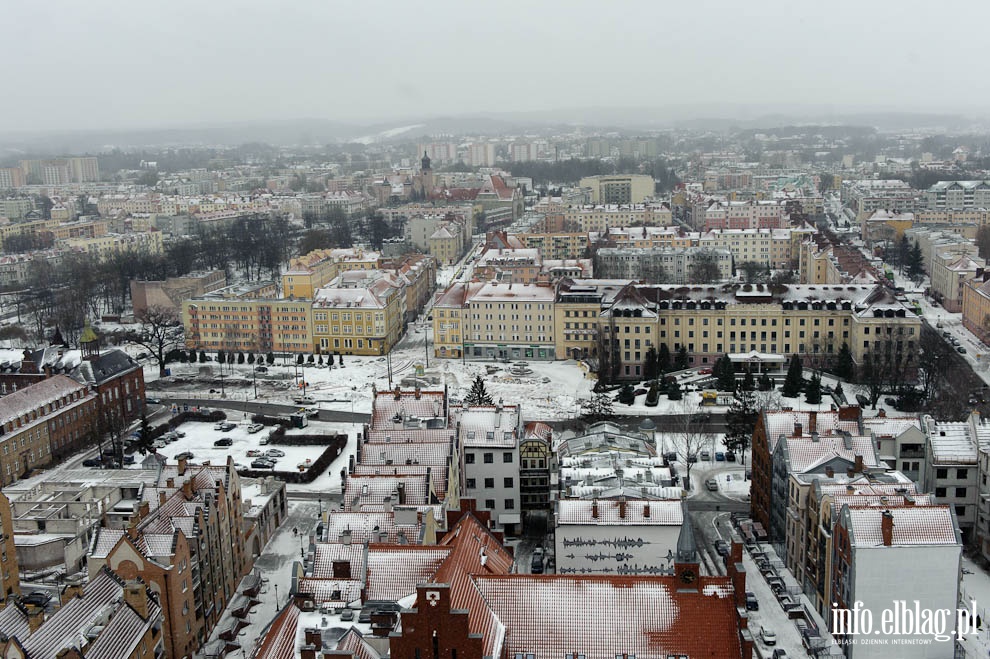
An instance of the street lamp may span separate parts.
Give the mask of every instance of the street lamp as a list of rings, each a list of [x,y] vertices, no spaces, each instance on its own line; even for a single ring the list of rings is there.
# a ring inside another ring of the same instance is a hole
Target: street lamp
[[[275,585],[274,583],[275,592],[276,610],[278,611],[280,608],[279,600],[277,582]]]

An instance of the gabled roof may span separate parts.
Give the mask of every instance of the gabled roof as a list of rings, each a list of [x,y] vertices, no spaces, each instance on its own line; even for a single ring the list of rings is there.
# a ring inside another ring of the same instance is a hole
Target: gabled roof
[[[641,657],[741,657],[741,645],[731,584],[727,577],[701,577],[696,585],[685,588],[676,577],[630,577],[599,575],[566,576],[560,575],[480,575],[472,578],[472,583],[505,628],[503,656],[531,653],[540,659],[561,658],[570,653],[579,653],[590,659],[609,659],[626,654]]]
[[[289,603],[276,617],[260,641],[257,653],[254,655],[255,659],[295,659],[297,627],[300,610],[293,603]]]
[[[408,545],[369,545],[367,560],[367,585],[366,600],[397,601],[415,592],[417,584],[431,580],[451,551],[451,547]]]
[[[841,519],[848,521],[850,544],[858,548],[883,547],[882,520],[884,514],[890,514],[893,518],[892,546],[945,545],[962,546],[950,507],[946,505],[926,506],[891,507],[887,509],[873,508],[842,508]]]
[[[607,500],[561,499],[558,503],[557,523],[564,525],[586,525],[590,524],[608,526],[621,525],[650,526],[679,526],[684,522],[681,500],[633,500],[625,501]]]

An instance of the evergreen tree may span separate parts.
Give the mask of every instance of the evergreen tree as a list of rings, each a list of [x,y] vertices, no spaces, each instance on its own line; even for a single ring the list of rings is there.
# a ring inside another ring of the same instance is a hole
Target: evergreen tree
[[[478,375],[473,382],[470,390],[465,398],[465,402],[469,405],[475,406],[482,405],[493,405],[493,399],[487,391],[482,376]]]
[[[317,365],[322,367],[324,365],[324,361],[323,356],[321,353],[318,357]]]
[[[225,352],[222,350],[217,351],[216,360],[221,365],[225,363]]]
[[[207,356],[205,352],[206,351],[200,351],[199,356],[199,362],[202,363],[206,363],[207,361]]]
[[[657,358],[658,370],[660,374],[665,373],[671,370],[671,357],[669,349],[666,343],[661,343],[660,346]]]
[[[646,352],[643,367],[644,378],[649,381],[654,380],[658,377],[658,370],[657,361],[658,355],[656,349],[651,345]]]
[[[247,363],[251,365],[255,364],[255,356],[253,353],[249,353],[247,357]]]
[[[243,352],[239,352],[238,354],[237,361],[238,364],[244,364],[246,360],[245,356]]]
[[[851,351],[847,343],[843,343],[838,353],[833,371],[834,375],[839,378],[845,380],[851,380],[855,374],[855,367]]]
[[[634,389],[632,384],[626,383],[621,389],[618,396],[618,402],[627,405],[632,405],[635,401]]]
[[[802,383],[803,369],[800,357],[795,353],[791,358],[785,381],[781,390],[781,394],[786,397],[796,397],[800,391]]]
[[[921,280],[925,274],[923,253],[919,242],[915,241],[908,256],[907,265],[906,263],[908,277],[917,282]]]
[[[751,442],[754,429],[759,416],[759,410],[756,395],[751,391],[742,390],[737,392],[726,414],[726,430],[725,445],[728,450],[740,453],[741,462],[745,462],[745,453]]]
[[[658,380],[654,380],[650,386],[644,405],[653,407],[658,405],[660,391],[660,385]]]
[[[269,352],[266,357],[266,361],[269,366],[273,364],[274,364],[275,358],[273,353]]]
[[[821,380],[819,373],[814,373],[806,389],[806,401],[810,404],[820,404],[822,399]]]
[[[718,382],[716,387],[721,391],[735,391],[735,372],[733,363],[727,354],[718,359],[713,370]]]
[[[680,386],[679,382],[675,379],[668,384],[667,393],[669,400],[674,401],[681,400],[683,396]]]
[[[686,346],[682,345],[677,352],[675,363],[675,370],[683,370],[689,368],[689,359]]]
[[[300,353],[297,357],[296,364],[301,366],[304,362],[304,355]]]
[[[188,357],[188,361],[191,363],[195,363],[197,360],[197,354],[195,350],[190,350],[189,353]]]
[[[315,356],[312,354],[310,354],[307,359],[307,363],[312,364],[316,363],[315,362]]]
[[[143,455],[150,449],[152,444],[150,427],[145,413],[143,411],[140,418],[139,440],[136,443],[136,447],[141,453]]]
[[[751,369],[747,368],[742,385],[742,389],[747,392],[751,392],[755,390],[755,379]]]
[[[840,400],[844,398],[844,392],[841,381],[837,383],[834,389],[834,394],[836,398],[840,399]]]
[[[773,381],[767,373],[763,373],[760,377],[758,387],[760,391],[771,391],[773,388]]]

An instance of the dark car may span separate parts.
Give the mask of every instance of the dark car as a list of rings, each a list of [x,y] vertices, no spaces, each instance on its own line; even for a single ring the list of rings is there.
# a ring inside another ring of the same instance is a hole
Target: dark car
[[[215,447],[227,447],[232,446],[233,440],[229,438],[222,438],[215,441],[214,444]]]
[[[726,542],[722,540],[715,541],[715,548],[717,553],[721,556],[728,556],[730,552],[730,547]]]
[[[732,451],[727,451],[725,455],[726,460],[729,462],[735,462],[736,460],[736,456],[734,452]]]
[[[686,459],[687,463],[692,463],[690,464],[696,463],[698,462],[698,458],[697,454],[688,454]]]
[[[83,461],[82,465],[86,467],[99,467],[101,464],[101,458],[90,458]]]
[[[759,610],[759,601],[753,592],[747,591],[746,594],[746,609],[749,611],[755,611]]]
[[[190,451],[185,451],[175,456],[175,460],[185,459],[188,460],[194,457],[193,453]]]
[[[276,463],[266,459],[258,459],[251,462],[251,467],[254,469],[273,469]]]
[[[255,369],[256,372],[261,373],[267,373],[269,369],[265,366],[257,366]]]
[[[123,464],[128,465],[132,465],[134,464],[136,460],[134,455],[125,455],[123,459]]]
[[[46,607],[51,599],[51,595],[42,591],[34,591],[22,598],[23,603],[43,608]]]
[[[536,548],[532,554],[531,565],[531,574],[542,574],[544,571],[544,553],[542,548]]]
[[[161,404],[161,400],[157,398],[151,397],[146,397],[145,401],[147,405],[148,404]]]

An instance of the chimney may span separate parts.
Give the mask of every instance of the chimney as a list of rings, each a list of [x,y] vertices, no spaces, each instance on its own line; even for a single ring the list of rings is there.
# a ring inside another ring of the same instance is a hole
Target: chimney
[[[891,546],[892,544],[894,523],[893,522],[893,515],[889,510],[885,510],[882,514],[881,521],[881,532],[884,546]]]
[[[619,515],[620,519],[625,519],[626,515],[626,509],[627,503],[624,497],[618,501]]]
[[[305,645],[299,648],[299,655],[300,659],[318,659],[316,654],[317,650],[315,646],[311,645]]]
[[[184,456],[178,459],[178,464],[177,469],[180,476],[185,474],[187,466],[187,460]]]
[[[397,497],[398,505],[405,505],[406,501],[405,483],[401,481],[397,483]]]
[[[139,504],[138,511],[138,515],[139,519],[143,520],[149,515],[150,511],[150,503],[147,501],[143,501]]]
[[[167,495],[165,491],[163,490],[159,490],[158,495],[159,502],[159,506],[160,506],[164,505],[167,499]]]
[[[801,437],[803,434],[803,425],[799,422],[795,422],[794,425],[793,437]]]
[[[173,488],[175,487],[174,482],[174,478],[169,476],[166,480],[166,486],[169,488]]]
[[[308,646],[322,647],[322,637],[321,633],[318,629],[306,628],[305,631],[305,644]]]
[[[592,517],[595,519],[599,518],[598,517],[598,504],[597,500],[593,500],[592,505]]]
[[[340,541],[343,545],[350,545],[352,542],[352,533],[349,528],[344,530],[341,534]]]
[[[819,440],[819,435],[816,431],[811,431],[810,436],[812,442],[817,443]]]
[[[841,406],[839,409],[839,420],[848,421],[860,421],[861,410],[858,406],[852,405],[854,406]]]
[[[650,517],[650,506],[648,501],[644,502],[643,515],[644,519],[649,519]]]
[[[883,408],[879,408],[877,416],[880,418],[885,418],[886,416],[886,410]]]
[[[128,524],[126,531],[127,536],[133,540],[137,540],[138,535],[137,524],[132,519]]]
[[[129,605],[140,615],[142,619],[147,620],[148,616],[148,600],[146,588],[142,582],[137,580],[131,580],[126,583],[124,589],[124,600]]]
[[[182,485],[182,489],[187,499],[193,499],[193,484],[191,480],[185,480]]]
[[[854,469],[855,473],[863,473],[864,467],[862,454],[856,454],[855,456]]]
[[[504,400],[500,397],[496,406],[496,411],[500,413],[502,412],[504,405]]]
[[[75,597],[82,597],[84,594],[84,589],[82,583],[77,580],[67,584],[61,594],[60,601],[61,605],[63,606],[69,601]]]
[[[421,398],[421,390],[419,384],[417,384],[415,388],[415,393],[414,395],[416,400],[422,399]]]
[[[393,510],[393,496],[389,496],[384,498],[383,503],[383,509],[385,513],[391,513]],[[393,493],[396,498],[397,498],[397,493]]]
[[[28,614],[29,633],[33,634],[35,632],[41,627],[44,622],[44,607],[30,606]]]

